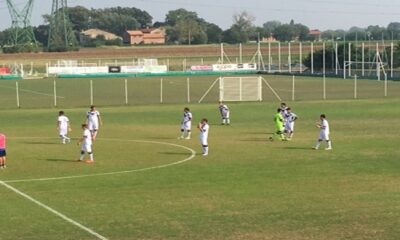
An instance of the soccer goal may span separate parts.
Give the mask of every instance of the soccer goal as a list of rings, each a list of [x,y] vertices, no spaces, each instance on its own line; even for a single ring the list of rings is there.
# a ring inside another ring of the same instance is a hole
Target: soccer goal
[[[200,104],[215,85],[219,84],[219,101],[262,101],[262,87],[264,82],[269,89],[273,92],[276,97],[280,100],[280,98],[265,79],[259,76],[253,77],[221,77],[215,80],[213,83],[199,101]]]
[[[262,101],[262,82],[260,77],[224,77],[220,78],[219,85],[219,97],[221,101]]]

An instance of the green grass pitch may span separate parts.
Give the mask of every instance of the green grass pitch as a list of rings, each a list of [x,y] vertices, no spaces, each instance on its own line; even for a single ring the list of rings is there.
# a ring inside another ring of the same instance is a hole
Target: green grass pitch
[[[8,168],[0,172],[0,180],[108,239],[294,239],[398,239],[400,219],[399,128],[399,98],[383,99],[301,101],[288,103],[299,116],[293,142],[268,142],[269,134],[275,129],[271,119],[279,102],[245,103],[230,103],[232,126],[221,126],[216,103],[198,104],[157,104],[116,107],[99,106],[104,122],[94,146],[96,164],[92,165],[74,162],[80,153],[76,141],[82,131],[78,128],[84,119],[87,108],[75,107],[63,109],[71,120],[73,143],[66,145],[60,144],[57,138],[56,123],[57,109],[3,109],[0,113],[0,130],[8,135]],[[31,239],[98,239],[94,235],[66,221],[0,184],[0,240]],[[191,140],[177,140],[182,111],[185,106],[191,107],[196,122],[206,116],[210,121],[210,155],[202,158],[196,130]],[[320,113],[325,113],[330,123],[334,151],[311,150],[319,134],[315,124]],[[189,158],[192,153],[187,147],[197,152],[194,158],[180,164],[159,168],[108,175],[104,173],[144,169],[171,164]],[[87,177],[18,182],[12,180],[82,176]],[[185,148],[166,144],[181,145]]]

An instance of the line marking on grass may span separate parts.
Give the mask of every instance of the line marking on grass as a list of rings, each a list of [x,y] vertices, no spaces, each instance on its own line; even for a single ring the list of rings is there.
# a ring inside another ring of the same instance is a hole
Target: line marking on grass
[[[103,236],[89,228],[79,223],[59,212],[28,195],[24,193],[10,185],[2,181],[0,181],[0,185],[2,185],[8,189],[27,199],[32,202],[59,217],[71,224],[72,224],[78,227],[83,230],[99,239],[103,240],[107,240],[107,238]]]
[[[54,94],[50,94],[36,91],[30,90],[19,88],[19,91],[24,92],[31,93],[39,95],[54,97]],[[15,90],[17,89],[14,87],[12,87],[0,86],[2,88],[10,89]],[[64,99],[66,97],[60,96],[55,96],[58,98]]]
[[[191,160],[196,156],[196,151],[188,147],[182,145],[170,143],[154,141],[138,140],[121,139],[105,138],[99,138],[96,140],[113,141],[130,142],[147,143],[167,145],[182,148],[189,151],[191,154],[190,156],[182,160],[176,162],[150,167],[145,168],[128,170],[111,172],[99,173],[79,175],[66,176],[62,177],[38,178],[29,179],[9,180],[3,180],[4,183],[16,183],[24,182],[47,181],[60,180],[92,177],[110,175],[126,174],[131,173],[138,172],[142,172],[157,169],[166,168],[172,166],[181,164]],[[42,137],[29,137],[29,139],[39,139]]]

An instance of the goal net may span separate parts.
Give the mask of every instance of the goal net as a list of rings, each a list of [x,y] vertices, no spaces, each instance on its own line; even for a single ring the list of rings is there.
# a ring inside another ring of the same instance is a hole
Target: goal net
[[[279,101],[282,101],[281,97],[277,93],[268,82],[267,80],[262,77],[258,76],[259,77],[221,77],[215,80],[198,102],[201,103],[205,98],[218,83],[219,85],[219,101],[262,101],[262,83],[264,82],[266,87],[270,90]]]
[[[219,94],[220,100],[225,101],[262,101],[262,77],[221,77],[219,83]]]

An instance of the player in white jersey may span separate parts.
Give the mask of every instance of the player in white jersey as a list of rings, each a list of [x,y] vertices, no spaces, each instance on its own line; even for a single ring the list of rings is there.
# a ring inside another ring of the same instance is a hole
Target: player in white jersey
[[[102,120],[100,116],[100,113],[96,110],[95,106],[91,106],[90,109],[91,110],[87,112],[86,118],[86,122],[90,131],[92,135],[93,140],[95,140],[98,132],[99,126],[102,125]]]
[[[190,139],[191,137],[191,125],[193,116],[188,107],[186,107],[185,109],[184,107],[184,112],[181,124],[181,136],[178,138],[183,139]]]
[[[286,103],[282,102],[279,107],[280,111],[280,113],[282,116],[283,122],[284,127],[287,121],[286,116],[286,115],[288,107],[287,107]]]
[[[82,128],[83,132],[82,136],[77,144],[82,146],[81,147],[80,157],[78,161],[83,161],[86,152],[89,156],[89,160],[85,161],[88,163],[93,163],[94,161],[93,153],[92,148],[92,135],[89,129],[87,124],[82,124]]]
[[[317,150],[318,150],[322,141],[326,141],[327,145],[328,146],[324,149],[327,150],[332,150],[331,141],[329,136],[330,134],[330,129],[328,121],[327,122],[325,114],[321,114],[320,117],[320,122],[317,122],[316,126],[320,129],[320,131],[319,138],[315,147],[313,148]]]
[[[66,116],[65,115],[64,111],[59,111],[57,122],[57,127],[62,144],[70,143],[71,139],[67,136],[69,131],[71,131],[70,123],[68,117]]]
[[[219,110],[221,115],[222,121],[221,125],[230,125],[230,111],[228,106],[221,101],[219,101]]]
[[[209,129],[208,120],[205,118],[203,118],[199,124],[197,126],[200,131],[199,137],[202,148],[203,157],[208,155],[208,148],[209,150],[208,141]]]
[[[294,130],[294,124],[298,117],[295,113],[292,112],[290,107],[286,109],[285,120],[286,118],[285,127],[285,133],[288,133],[287,140],[291,140],[292,136],[293,138]]]

